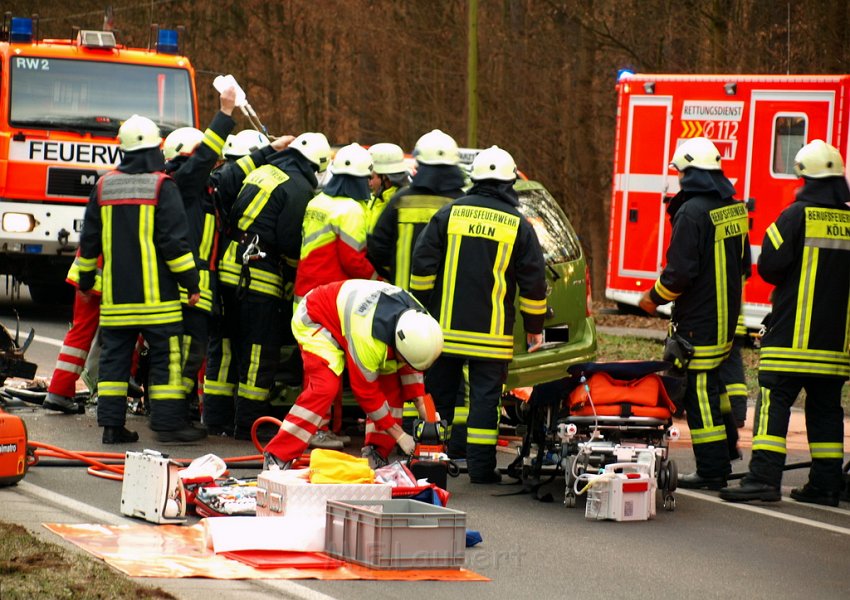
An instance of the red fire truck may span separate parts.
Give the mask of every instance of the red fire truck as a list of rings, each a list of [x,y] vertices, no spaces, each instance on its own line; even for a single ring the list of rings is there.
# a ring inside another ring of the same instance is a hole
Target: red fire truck
[[[770,285],[761,280],[755,267],[766,228],[774,221],[782,209],[793,201],[795,189],[800,185],[792,169],[796,151],[812,139],[823,139],[848,156],[848,124],[850,120],[850,76],[758,75],[688,75],[623,73],[617,82],[618,103],[609,236],[606,297],[623,306],[636,305],[643,291],[653,284],[663,267],[671,229],[663,200],[679,191],[676,172],[667,165],[677,146],[688,138],[701,136],[711,139],[723,155],[722,167],[748,208],[754,272],[745,289],[744,317],[747,327],[757,329],[769,308]]]
[[[121,160],[115,133],[122,122],[135,113],[156,120],[165,136],[177,127],[198,126],[194,71],[188,59],[178,53],[177,30],[156,29],[151,49],[131,49],[119,44],[111,31],[78,30],[71,38],[39,40],[37,19],[5,17],[0,35],[0,271],[29,286],[34,301],[55,301],[65,287],[64,279],[77,247],[86,202],[97,178]]]

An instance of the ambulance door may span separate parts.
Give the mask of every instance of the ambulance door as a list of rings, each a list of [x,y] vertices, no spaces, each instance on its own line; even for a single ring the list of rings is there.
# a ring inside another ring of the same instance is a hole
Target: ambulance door
[[[793,171],[794,157],[800,148],[813,139],[832,141],[835,92],[830,90],[806,91],[753,91],[750,109],[750,125],[746,181],[744,195],[750,206],[750,239],[753,252],[754,273],[766,228],[775,220],[783,208],[791,203],[799,183]],[[771,287],[758,277],[754,277],[746,286],[746,302],[765,305],[762,312],[767,312]]]
[[[616,268],[619,276],[654,280],[660,271],[662,255],[665,212],[664,200],[666,189],[670,141],[670,120],[672,96],[634,96],[630,98],[624,169],[617,182],[618,190],[622,194],[618,256]]]

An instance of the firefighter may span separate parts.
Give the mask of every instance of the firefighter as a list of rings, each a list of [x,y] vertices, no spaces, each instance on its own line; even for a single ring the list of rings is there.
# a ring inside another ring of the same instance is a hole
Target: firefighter
[[[459,166],[459,153],[457,144],[451,136],[435,129],[419,138],[414,149],[417,168],[409,186],[399,191],[392,197],[380,216],[368,240],[368,257],[380,275],[403,289],[409,289],[411,259],[416,241],[432,216],[442,207],[463,195],[464,176]]]
[[[398,145],[390,143],[379,143],[368,147],[373,163],[372,174],[369,181],[372,196],[368,204],[367,213],[367,233],[371,234],[374,229],[378,219],[386,206],[395,193],[409,185],[410,179],[404,160],[404,151]]]
[[[721,407],[721,386],[719,367],[731,350],[742,298],[742,280],[747,267],[745,263],[748,225],[747,212],[744,204],[733,199],[734,188],[721,169],[721,157],[713,143],[705,138],[691,138],[676,149],[670,166],[678,171],[680,191],[669,203],[668,210],[672,220],[672,235],[666,255],[667,263],[658,280],[641,296],[640,307],[653,315],[658,305],[673,302],[671,329],[694,347],[694,354],[687,369],[687,377],[683,401],[691,434],[696,463],[696,472],[678,477],[678,486],[692,489],[719,489],[724,486],[731,470],[729,441]]]
[[[317,184],[316,173],[324,171],[329,161],[331,147],[322,133],[303,133],[292,141],[288,148],[269,157],[267,164],[252,171],[247,176],[228,217],[228,243],[219,265],[221,281],[235,296],[225,296],[225,309],[238,317],[232,342],[239,375],[236,397],[234,437],[249,440],[253,421],[269,412],[269,394],[279,362],[282,337],[281,310],[287,287],[292,286],[292,274],[284,275],[284,267],[294,271],[300,247],[300,230],[304,212]]]
[[[281,425],[279,432],[264,448],[264,468],[287,468],[307,447],[310,437],[317,431],[341,389],[343,370],[347,369],[349,382],[356,399],[380,433],[373,436],[371,442],[384,460],[397,442],[404,455],[412,454],[415,445],[413,438],[402,430],[399,419],[392,416],[388,402],[395,395],[421,402],[424,389],[421,371],[428,368],[440,353],[443,341],[439,325],[409,293],[388,283],[362,280],[347,280],[320,286],[308,293],[298,306],[292,321],[292,329],[301,349],[305,373],[303,391]]]
[[[163,151],[166,162],[165,172],[173,178],[180,191],[186,213],[189,232],[188,240],[195,256],[200,278],[200,301],[194,306],[189,306],[185,288],[180,288],[183,311],[183,333],[182,346],[183,360],[182,381],[187,397],[194,398],[188,402],[195,418],[201,418],[197,413],[197,391],[198,375],[204,360],[209,340],[210,319],[213,311],[216,282],[211,271],[214,267],[214,253],[217,246],[216,214],[209,186],[210,172],[220,158],[226,138],[235,125],[231,115],[235,106],[236,90],[231,86],[220,95],[220,110],[204,132],[190,127],[179,128],[167,136],[163,145]]]
[[[464,362],[469,366],[470,403],[466,435],[468,472],[472,483],[498,483],[502,478],[495,464],[500,399],[508,365],[513,355],[514,302],[517,291],[530,352],[537,350],[542,343],[542,329],[546,311],[546,286],[544,257],[534,230],[518,210],[519,200],[513,187],[516,177],[516,165],[508,152],[494,146],[479,153],[473,162],[471,177],[474,183],[468,194],[436,212],[419,238],[414,249],[410,281],[410,288],[440,323],[445,341],[442,355],[427,372],[426,389],[434,398],[437,411],[452,424],[455,401],[462,384]]]
[[[125,428],[127,390],[131,359],[138,334],[143,335],[150,348],[149,397],[151,401],[150,425],[160,442],[192,442],[206,437],[206,431],[191,426],[180,376],[182,319],[178,283],[187,290],[189,305],[196,305],[200,299],[199,276],[187,237],[187,225],[178,188],[172,179],[162,172],[164,165],[159,128],[149,118],[133,115],[118,130],[119,147],[125,154],[117,168],[100,178],[87,204],[80,244],[79,267],[79,290],[85,293],[94,287],[98,257],[103,253],[102,290],[100,324],[103,343],[98,382],[98,423],[103,429],[102,441],[106,444],[136,442],[139,435]]]
[[[235,295],[235,289],[239,279],[237,270],[221,271],[221,253],[220,249],[216,257],[217,293],[210,333],[204,377],[203,421],[209,433],[218,436],[234,436],[235,393],[239,378],[239,371],[232,343],[239,329],[239,307]],[[295,137],[289,135],[278,137],[272,142],[263,134],[255,130],[247,129],[228,137],[223,148],[225,162],[212,172],[209,183],[218,219],[219,247],[227,241],[225,225],[246,176],[256,169],[266,164],[271,156],[287,148]]]
[[[304,218],[300,256],[294,290],[296,304],[310,290],[320,285],[350,279],[374,279],[378,276],[366,256],[367,221],[366,204],[371,197],[369,181],[372,171],[372,159],[367,149],[354,143],[340,149],[336,154],[330,168],[332,177],[323,192],[310,201]],[[310,446],[316,448],[341,449],[351,440],[327,430],[328,417],[310,441]]]
[[[837,506],[843,485],[843,412],[841,404],[841,390],[850,373],[847,320],[850,312],[850,190],[844,175],[844,164],[837,149],[820,140],[813,140],[795,155],[795,172],[804,180],[794,200],[767,229],[758,262],[758,271],[766,282],[774,285],[771,317],[761,343],[759,370],[760,395],[756,406],[751,459],[748,472],[739,486],[721,489],[720,498],[729,501],[780,501],[780,486],[786,458],[786,439],[791,409],[802,389],[806,391],[805,408],[806,424],[811,460],[808,482],[801,488],[792,488],[791,497],[800,502]]]
[[[90,292],[86,294],[79,291],[79,251],[69,270],[66,281],[75,287],[72,325],[65,337],[48,388],[48,392],[43,402],[44,408],[70,414],[79,413],[79,403],[75,400],[76,390],[76,382],[80,377],[84,368],[97,331],[100,312],[101,292],[101,260],[96,265],[95,282]]]

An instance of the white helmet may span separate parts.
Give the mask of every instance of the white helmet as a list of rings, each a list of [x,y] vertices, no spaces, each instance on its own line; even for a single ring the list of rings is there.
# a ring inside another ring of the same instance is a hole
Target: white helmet
[[[495,145],[478,153],[473,160],[470,178],[474,181],[487,180],[489,179],[510,182],[516,180],[517,176],[517,169],[513,158],[508,152]]]
[[[709,139],[702,137],[696,137],[687,140],[679,146],[674,153],[669,166],[681,172],[691,167],[706,170],[721,170],[721,156],[715,145]]]
[[[246,129],[234,135],[229,135],[226,140],[222,150],[222,154],[225,158],[236,159],[243,157],[258,149],[269,145],[270,141],[268,137],[259,131],[252,129]]]
[[[799,177],[814,178],[823,178],[844,175],[844,163],[838,149],[819,139],[810,142],[798,151],[795,157],[794,171]]]
[[[413,154],[418,163],[430,165],[457,165],[460,159],[457,144],[453,138],[447,134],[437,129],[435,129],[419,138],[416,144]]]
[[[396,342],[396,349],[410,366],[421,371],[430,367],[439,356],[443,347],[443,337],[441,328],[437,321],[427,313],[417,309],[409,309],[401,314],[397,322],[395,338]]]
[[[159,127],[149,118],[134,114],[121,125],[118,132],[119,148],[124,151],[129,152],[146,149],[159,147],[162,141]]]
[[[204,138],[204,133],[197,129],[192,127],[183,127],[175,130],[166,137],[163,146],[163,153],[166,160],[170,160],[179,155],[184,156],[188,156],[194,151]]]
[[[406,172],[407,168],[404,162],[404,153],[401,147],[392,143],[380,143],[370,146],[369,151],[373,161],[373,169],[376,174],[392,174]]]
[[[370,177],[372,169],[372,158],[368,150],[356,143],[353,143],[338,150],[333,160],[331,167],[331,173],[334,175],[350,175],[360,177]]]
[[[296,150],[300,153],[316,166],[319,173],[323,172],[327,169],[331,155],[331,148],[325,135],[321,133],[310,132],[306,132],[301,134],[292,141],[289,147]]]

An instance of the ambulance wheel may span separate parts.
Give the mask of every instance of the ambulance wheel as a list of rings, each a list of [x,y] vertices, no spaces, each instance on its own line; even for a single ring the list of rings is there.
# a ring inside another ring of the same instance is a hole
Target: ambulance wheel
[[[576,496],[573,490],[569,489],[566,493],[564,503],[565,507],[570,508],[575,508],[577,500]]]
[[[663,506],[665,510],[671,512],[675,510],[676,506],[676,501],[675,497],[671,494],[665,494],[663,500]]]

